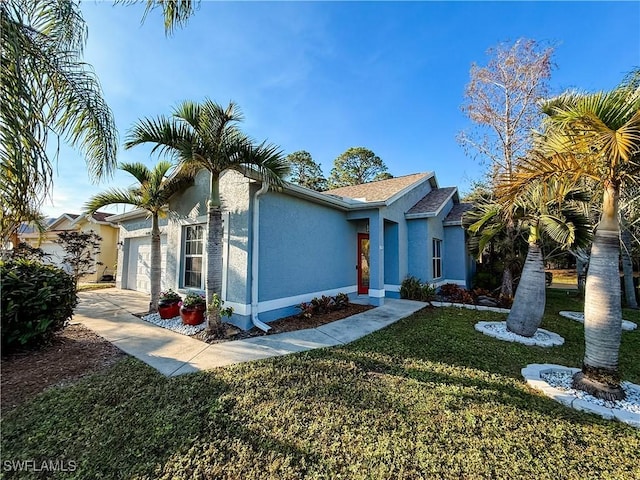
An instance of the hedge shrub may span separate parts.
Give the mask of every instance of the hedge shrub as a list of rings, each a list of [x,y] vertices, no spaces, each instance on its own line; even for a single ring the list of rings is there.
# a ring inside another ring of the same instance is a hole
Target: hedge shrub
[[[48,341],[54,333],[62,329],[71,317],[77,301],[73,278],[61,269],[50,265],[44,265],[35,261],[22,259],[15,259],[0,263],[2,349],[10,350],[20,346],[35,346]]]
[[[401,298],[426,302],[430,302],[435,300],[436,287],[427,283],[423,283],[417,278],[413,276],[407,276],[401,284],[400,293]]]

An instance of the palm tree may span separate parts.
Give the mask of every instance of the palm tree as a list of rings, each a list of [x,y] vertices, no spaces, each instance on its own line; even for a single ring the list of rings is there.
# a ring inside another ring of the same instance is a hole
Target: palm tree
[[[96,180],[112,172],[116,165],[117,135],[113,115],[103,99],[98,79],[81,57],[87,33],[78,3],[73,0],[5,0],[0,3],[0,76],[2,80],[0,84],[0,202],[2,206],[2,240],[6,241],[15,231],[20,222],[33,220],[52,185],[52,163],[46,150],[49,132],[62,137],[71,145],[80,149],[86,159],[90,175]]]
[[[522,239],[521,227],[513,218],[509,216],[504,204],[498,202],[490,192],[482,195],[473,201],[475,207],[464,215],[463,220],[465,228],[469,233],[469,252],[481,260],[487,252],[489,257],[487,264],[491,266],[498,262],[500,266],[500,274],[502,278],[500,286],[500,300],[509,304],[513,299],[511,290],[504,291],[505,284],[509,285],[513,284],[513,274],[521,270],[521,259],[526,253],[526,243]],[[497,274],[492,268],[492,273]]]
[[[111,189],[91,197],[85,205],[85,213],[92,214],[106,205],[123,204],[131,205],[148,211],[152,219],[151,240],[151,257],[150,264],[151,296],[149,308],[150,313],[157,312],[161,283],[161,243],[159,225],[159,217],[166,213],[170,198],[193,184],[194,179],[192,173],[182,170],[169,177],[169,172],[173,166],[169,161],[160,161],[152,170],[141,163],[122,163],[119,168],[135,177],[139,184],[126,189]]]
[[[207,98],[202,104],[186,101],[174,109],[172,116],[139,120],[128,133],[125,142],[125,148],[147,143],[155,144],[151,152],[171,154],[185,166],[194,170],[205,169],[210,173],[210,197],[208,203],[206,296],[210,307],[214,305],[213,294],[221,295],[222,286],[222,215],[219,187],[220,176],[226,169],[257,176],[266,184],[280,186],[289,169],[278,146],[264,143],[257,145],[240,131],[237,125],[243,118],[237,106],[232,102],[225,108]],[[214,308],[208,308],[208,330],[211,335],[222,335],[219,312]]]
[[[512,306],[506,322],[507,329],[521,336],[532,337],[542,322],[546,301],[546,291],[543,248],[543,235],[547,236],[562,249],[584,247],[591,242],[591,230],[585,204],[589,199],[587,192],[567,184],[552,180],[546,183],[536,182],[529,185],[515,197],[503,198],[507,203],[506,209],[511,210],[510,216],[516,219],[521,226],[528,228],[528,251]]]
[[[574,376],[573,386],[605,399],[622,399],[625,395],[620,385],[618,363],[622,317],[619,281],[619,233],[618,206],[621,193],[626,185],[638,183],[640,169],[640,69],[637,69],[612,91],[593,93],[568,92],[543,104],[543,110],[546,115],[544,144],[547,154],[528,160],[511,187],[515,189],[535,179],[543,181],[552,178],[565,178],[577,183],[583,178],[593,179],[602,186],[602,203],[600,220],[595,232],[585,290],[585,354],[581,371]]]

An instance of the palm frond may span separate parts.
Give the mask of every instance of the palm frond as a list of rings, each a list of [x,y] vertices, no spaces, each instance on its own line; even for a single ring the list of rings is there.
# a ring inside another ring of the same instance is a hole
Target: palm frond
[[[185,139],[194,139],[193,133],[187,126],[168,118],[160,115],[157,119],[145,118],[138,121],[129,129],[125,137],[124,148],[129,149],[135,146],[147,143],[153,143],[152,154],[166,155],[172,158],[178,158],[182,159],[186,156],[181,147],[185,143]]]
[[[284,178],[289,174],[290,166],[279,146],[264,142],[258,145],[255,145],[249,142],[244,142],[240,147],[235,158],[238,166],[236,169],[247,175],[253,173],[257,173],[263,181],[265,181],[271,186],[279,188],[283,186]]]
[[[101,208],[111,205],[123,204],[141,207],[141,200],[140,195],[135,193],[132,189],[122,189],[112,188],[102,193],[92,196],[85,204],[83,208],[84,213],[93,214]]]
[[[172,163],[167,161],[160,161],[152,170],[140,163],[122,163],[120,168],[129,173],[138,180],[138,185],[123,189],[111,189],[92,197],[85,206],[86,211],[92,213],[105,206],[115,204],[128,204],[144,209],[151,213],[159,213],[165,210],[171,197],[177,193],[193,185],[194,173],[187,168],[181,168],[169,177],[169,173],[174,167]]]
[[[195,0],[146,0],[146,8],[142,20],[145,20],[149,12],[159,7],[162,10],[165,30],[166,35],[171,35],[177,26],[182,27],[187,24],[188,19],[195,13]]]
[[[558,153],[583,157],[582,170],[587,170],[586,166],[591,164],[590,173],[602,180],[606,178],[617,183],[627,174],[626,170],[637,167],[640,150],[640,90],[638,86],[640,70],[635,69],[617,88],[609,92],[599,92],[591,94],[579,92],[568,92],[543,104],[543,111],[549,115],[545,121],[545,128],[548,135],[547,142],[555,142],[553,147]],[[565,142],[556,142],[561,138]]]
[[[162,188],[161,193],[162,198],[160,200],[163,204],[167,204],[172,197],[190,187],[194,184],[194,177],[193,172],[184,169],[179,171],[172,177],[165,181]]]
[[[141,184],[149,182],[152,175],[151,170],[145,165],[139,162],[133,163],[121,163],[118,168],[132,175]]]
[[[37,210],[50,191],[53,180],[52,160],[57,159],[57,151],[51,156],[47,150],[50,133],[63,138],[71,145],[79,149],[85,156],[90,175],[95,179],[109,175],[116,167],[117,137],[113,115],[104,101],[98,80],[90,67],[81,60],[82,48],[86,40],[86,29],[78,3],[72,0],[33,0],[29,2],[0,2],[0,78],[0,145],[0,168],[3,179],[0,183],[0,195],[12,208],[3,214],[5,219],[13,212],[16,220]]]

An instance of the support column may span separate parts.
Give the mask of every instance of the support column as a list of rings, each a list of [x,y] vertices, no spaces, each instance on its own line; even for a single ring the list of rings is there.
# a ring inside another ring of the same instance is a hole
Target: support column
[[[385,293],[384,280],[384,222],[378,210],[369,217],[370,261],[369,301],[371,305],[380,306],[384,304]]]

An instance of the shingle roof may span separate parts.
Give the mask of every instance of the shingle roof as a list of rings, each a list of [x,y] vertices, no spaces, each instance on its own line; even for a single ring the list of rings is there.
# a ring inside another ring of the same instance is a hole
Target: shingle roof
[[[411,185],[431,175],[430,173],[418,173],[409,175],[352,186],[341,187],[323,192],[323,194],[354,199],[363,199],[368,202],[379,201],[385,201]]]
[[[27,223],[22,223],[18,228],[18,234],[29,234],[34,233],[38,230],[32,225]]]
[[[447,216],[444,221],[446,223],[461,223],[464,213],[473,209],[474,205],[470,203],[460,203],[454,205],[452,209]]]
[[[91,216],[94,220],[102,222],[107,221],[107,218],[114,215],[113,213],[100,212],[96,212]]]
[[[436,213],[439,209],[450,197],[457,189],[454,187],[446,187],[442,188],[438,188],[431,191],[411,208],[406,214],[423,214]]]

